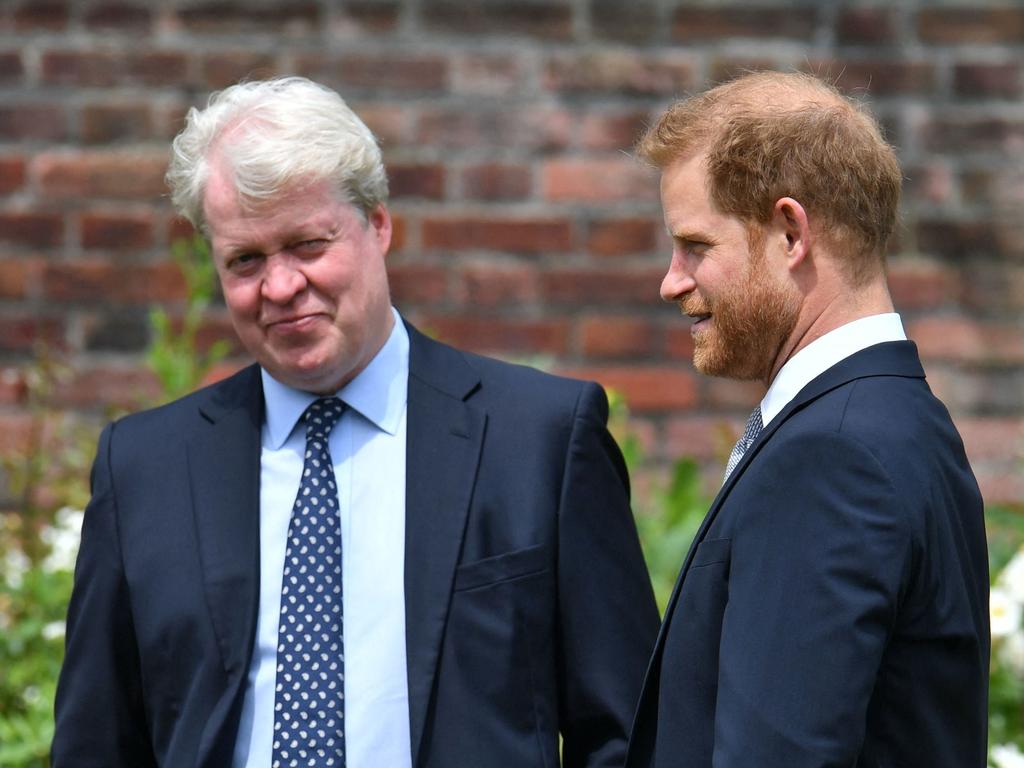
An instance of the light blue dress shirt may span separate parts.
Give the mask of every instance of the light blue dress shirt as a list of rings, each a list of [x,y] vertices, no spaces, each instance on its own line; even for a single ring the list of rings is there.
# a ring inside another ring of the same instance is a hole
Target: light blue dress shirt
[[[405,634],[404,576],[406,428],[409,338],[398,312],[392,309],[396,321],[389,339],[365,369],[336,394],[348,407],[328,439],[339,493],[343,549],[344,713],[347,768],[409,768],[411,762]],[[262,430],[260,493],[260,554],[261,574],[257,631],[232,768],[267,768],[271,764],[280,592],[289,521],[302,470],[306,434],[297,421],[316,396],[279,383],[262,370],[266,417]]]

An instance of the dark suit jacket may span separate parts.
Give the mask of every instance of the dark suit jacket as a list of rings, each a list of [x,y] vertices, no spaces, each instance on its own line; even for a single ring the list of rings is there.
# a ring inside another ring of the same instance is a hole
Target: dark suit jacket
[[[915,347],[910,341],[874,345],[844,360],[809,383],[763,431],[718,494],[684,562],[647,675],[633,731],[627,766],[698,768],[979,768],[985,766],[989,645],[987,556],[981,496],[946,408],[929,392]]]
[[[657,631],[657,613],[629,507],[628,481],[620,453],[606,430],[607,403],[598,385],[559,378],[460,352],[410,330],[405,564],[408,683],[413,764],[416,768],[557,766],[561,730],[565,766],[620,766],[643,674]],[[108,427],[100,438],[68,621],[67,656],[57,695],[53,768],[227,767],[230,763],[254,640],[258,597],[261,386],[255,365],[223,382],[161,408],[125,418]]]

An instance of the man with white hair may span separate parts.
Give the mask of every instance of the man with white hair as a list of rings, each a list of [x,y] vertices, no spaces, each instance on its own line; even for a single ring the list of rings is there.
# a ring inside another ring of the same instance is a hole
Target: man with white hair
[[[191,113],[175,142],[168,178],[177,208],[208,238],[234,328],[257,364],[177,402],[112,423],[100,438],[68,621],[67,656],[57,695],[53,768],[175,766],[367,766],[603,766],[620,764],[642,675],[656,632],[657,614],[630,511],[625,466],[606,428],[607,404],[601,388],[461,352],[422,336],[391,307],[385,263],[392,233],[385,172],[374,136],[335,92],[304,79],[288,78],[231,86]]]

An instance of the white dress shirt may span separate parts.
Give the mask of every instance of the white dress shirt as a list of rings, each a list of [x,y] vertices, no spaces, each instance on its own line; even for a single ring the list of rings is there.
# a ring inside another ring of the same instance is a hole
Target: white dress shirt
[[[809,382],[822,373],[846,358],[868,347],[884,342],[907,340],[900,316],[896,313],[886,313],[861,318],[834,329],[807,345],[786,362],[771,384],[760,405],[763,423],[766,427]]]
[[[409,338],[398,312],[392,309],[396,321],[389,339],[365,369],[336,394],[348,406],[328,439],[339,495],[343,558],[344,709],[346,768],[411,767],[405,631],[404,579],[406,428]],[[317,396],[287,387],[262,370],[266,415],[262,430],[260,490],[260,587],[257,632],[232,768],[267,768],[271,763],[281,582],[289,522],[303,467],[305,432],[298,419]]]

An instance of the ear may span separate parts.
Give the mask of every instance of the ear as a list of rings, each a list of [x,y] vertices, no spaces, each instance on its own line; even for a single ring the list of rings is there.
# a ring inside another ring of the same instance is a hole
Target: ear
[[[796,199],[785,197],[776,201],[773,210],[772,226],[774,230],[785,238],[784,250],[788,266],[791,270],[799,266],[810,252],[812,243],[812,235],[806,210]]]
[[[372,231],[371,234],[377,242],[382,255],[386,255],[390,246],[392,235],[392,221],[387,207],[382,204],[378,204],[368,215],[368,224]]]

